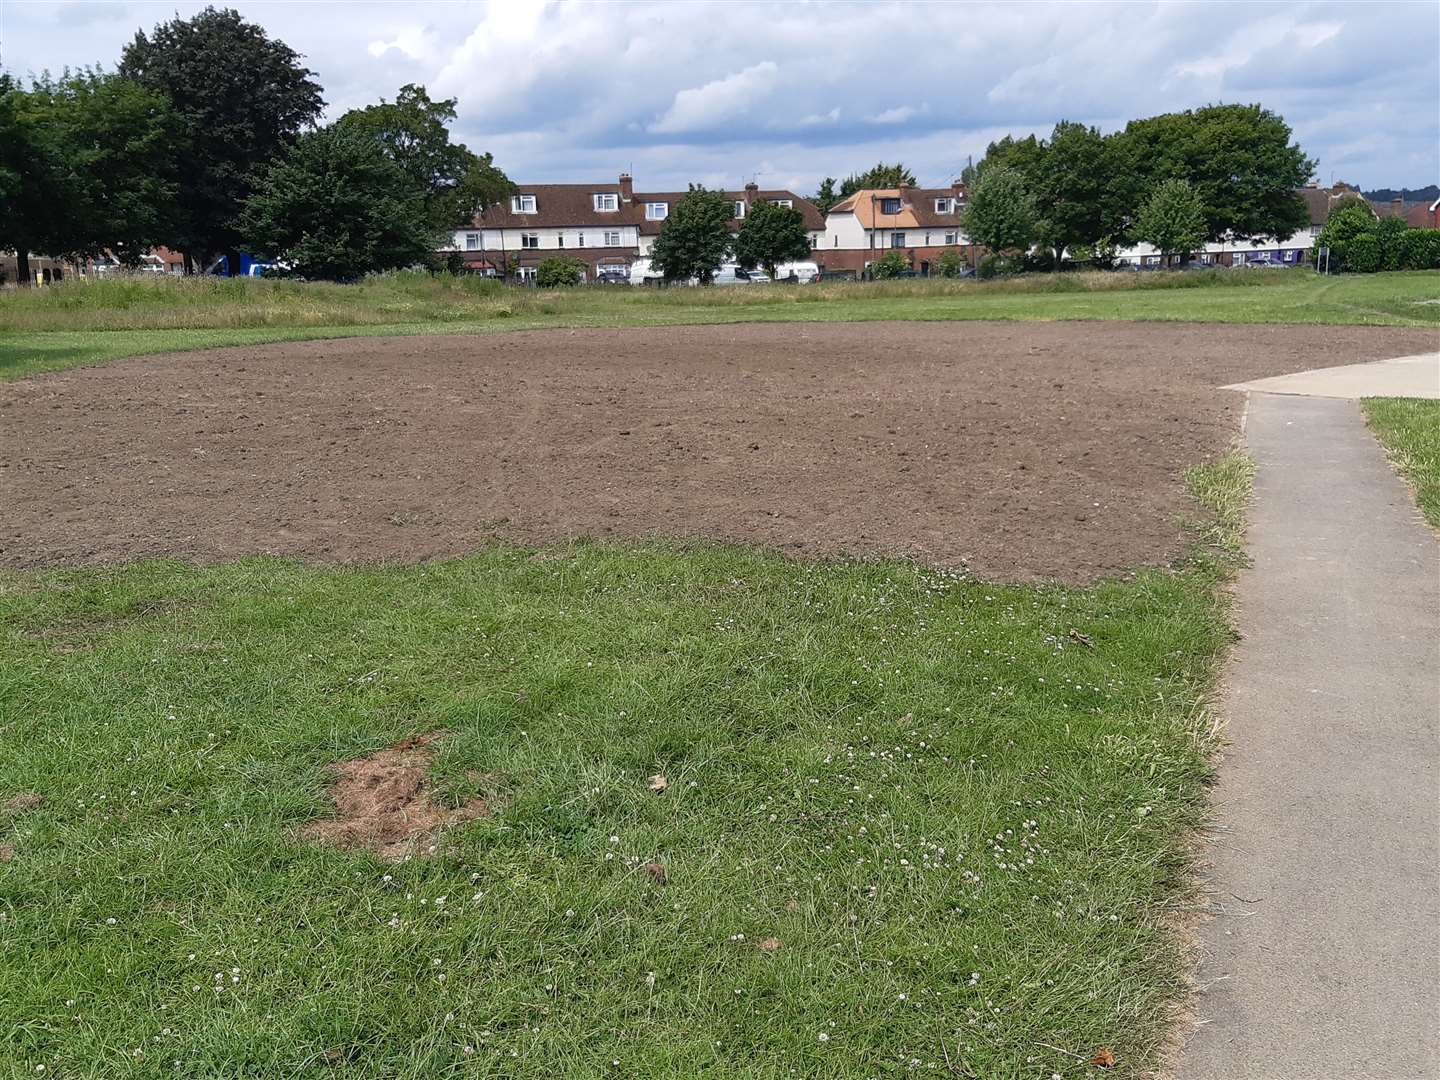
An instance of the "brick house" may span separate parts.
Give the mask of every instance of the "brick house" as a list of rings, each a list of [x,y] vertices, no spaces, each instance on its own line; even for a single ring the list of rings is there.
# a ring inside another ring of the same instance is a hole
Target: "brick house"
[[[1408,225],[1413,228],[1424,228],[1431,229],[1440,228],[1440,198],[1428,203],[1424,202],[1415,204],[1408,209],[1405,216]]]
[[[977,254],[959,225],[966,196],[964,184],[957,180],[949,188],[923,188],[907,185],[891,189],[863,189],[837,203],[825,217],[825,233],[815,250],[815,260],[827,274],[852,273],[858,276],[871,263],[893,250],[901,251],[917,274],[929,275],[942,252],[955,250],[970,264]]]
[[[628,272],[632,264],[648,255],[671,209],[686,192],[635,193],[631,175],[623,172],[614,183],[521,185],[506,202],[487,209],[468,226],[455,231],[452,244],[441,250],[460,253],[468,269],[485,275],[532,278],[540,261],[562,253],[585,262],[587,281],[608,270]],[[734,227],[737,231],[750,205],[762,199],[781,203],[802,211],[813,245],[823,233],[823,219],[813,203],[787,190],[763,190],[753,183],[740,190],[724,192],[735,205]]]

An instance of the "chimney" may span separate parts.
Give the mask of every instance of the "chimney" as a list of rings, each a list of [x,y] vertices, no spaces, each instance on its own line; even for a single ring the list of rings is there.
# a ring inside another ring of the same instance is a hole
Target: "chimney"
[[[630,173],[626,172],[622,172],[619,176],[620,197],[623,202],[631,202],[633,199],[633,179]]]
[[[1404,217],[1404,201],[1403,196],[1396,196],[1391,200],[1391,204],[1394,216],[1400,217]]]
[[[910,185],[902,179],[898,185],[898,194],[903,203],[909,201],[909,197]]]
[[[951,188],[953,196],[957,202],[961,202],[965,201],[967,192],[966,186],[962,179],[956,178],[952,183]]]

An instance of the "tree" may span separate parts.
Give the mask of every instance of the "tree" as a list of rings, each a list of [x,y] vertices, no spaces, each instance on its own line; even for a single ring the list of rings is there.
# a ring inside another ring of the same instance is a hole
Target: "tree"
[[[822,215],[827,214],[831,208],[842,199],[835,189],[836,179],[828,176],[822,180],[816,193],[811,200],[819,209]]]
[[[238,12],[209,7],[190,19],[175,19],[157,26],[151,36],[139,31],[123,53],[118,73],[168,98],[178,119],[181,147],[176,163],[179,178],[177,222],[168,243],[185,252],[190,266],[221,253],[230,254],[232,267],[242,236],[234,222],[251,189],[256,170],[282,154],[288,145],[318,117],[323,106],[320,87],[310,78],[314,73],[300,64],[301,57],[282,42],[270,39],[261,27],[243,20]]]
[[[760,265],[773,280],[776,264],[808,258],[811,252],[810,242],[803,215],[799,210],[760,200],[751,203],[735,242],[734,250],[737,263],[748,269]]]
[[[1162,181],[1139,211],[1134,231],[1136,238],[1151,245],[1161,252],[1164,265],[1169,265],[1172,255],[1179,254],[1183,262],[1187,262],[1191,253],[1204,245],[1206,238],[1206,221],[1203,207],[1197,194],[1187,181],[1176,179]]]
[[[41,78],[26,91],[13,79],[0,78],[0,185],[6,197],[0,203],[0,245],[15,250],[21,280],[29,282],[29,253],[78,258],[112,252],[123,262],[133,263],[153,245],[162,241],[174,222],[174,127],[167,100],[125,79],[95,70]]]
[[[651,252],[652,265],[660,269],[665,279],[671,282],[697,278],[701,284],[709,284],[732,247],[730,225],[734,209],[732,201],[723,192],[708,190],[701,185],[691,185],[687,194],[678,201],[664,222]]]
[[[1330,252],[1330,266],[1337,268],[1346,267],[1351,242],[1359,235],[1372,233],[1375,225],[1375,215],[1368,203],[1362,198],[1355,196],[1340,199],[1332,206],[1325,225],[1315,239],[1313,246],[1315,250],[1328,248]]]
[[[455,99],[432,101],[424,87],[412,84],[402,87],[396,100],[353,110],[341,117],[339,123],[376,139],[387,154],[412,180],[425,199],[428,215],[437,229],[447,230],[466,222],[514,192],[514,187],[502,171],[495,167],[490,154],[476,155],[463,144],[450,142],[449,126],[456,118]]]
[[[285,157],[264,168],[255,191],[246,202],[239,224],[252,252],[272,254],[289,266],[289,272],[306,278],[351,281],[367,273],[410,266],[429,259],[438,243],[423,197],[410,182],[409,176],[384,153],[373,138],[338,124],[301,135]]]
[[[963,214],[962,224],[971,239],[996,254],[1009,249],[1027,250],[1031,244],[1035,221],[1034,205],[1020,171],[1003,166],[993,166],[981,171]]]
[[[536,283],[539,287],[548,288],[579,285],[582,280],[585,270],[585,264],[577,258],[562,255],[547,258],[539,263],[536,273]]]
[[[871,277],[875,280],[887,280],[906,276],[911,270],[911,264],[904,254],[898,250],[892,250],[869,264],[868,269]]]
[[[1184,179],[1192,185],[1204,211],[1208,241],[1287,238],[1308,225],[1308,211],[1296,192],[1313,173],[1314,164],[1291,139],[1291,130],[1281,117],[1258,105],[1218,105],[1131,122],[1115,139],[1110,169],[1112,197],[1136,212],[1163,179]]]
[[[887,189],[896,188],[903,184],[912,185],[916,182],[915,176],[906,166],[898,162],[892,165],[881,162],[862,173],[850,175],[841,182],[840,197],[844,198],[864,189]]]
[[[935,269],[938,276],[945,278],[956,278],[961,276],[964,271],[965,263],[959,252],[952,249],[946,249],[936,260]]]
[[[1367,232],[1356,235],[1347,243],[1346,268],[1361,273],[1372,273],[1381,269],[1383,255],[1380,240],[1372,233]]]
[[[1400,217],[1386,217],[1375,221],[1371,232],[1379,243],[1381,254],[1381,269],[1389,271],[1402,269],[1402,249],[1403,239],[1409,227],[1405,219]]]

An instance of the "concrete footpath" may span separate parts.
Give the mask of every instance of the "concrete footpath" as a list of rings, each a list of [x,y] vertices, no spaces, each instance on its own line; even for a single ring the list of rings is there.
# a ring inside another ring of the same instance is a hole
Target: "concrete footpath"
[[[1184,1050],[1177,1071],[1181,1080],[1431,1080],[1440,1076],[1440,544],[1364,423],[1357,401],[1255,392],[1250,398],[1246,438],[1258,467],[1248,538],[1253,564],[1237,580],[1239,642],[1226,681],[1227,742],[1213,799],[1218,820],[1208,876],[1217,917],[1201,929],[1202,955],[1194,1009],[1200,1025]]]

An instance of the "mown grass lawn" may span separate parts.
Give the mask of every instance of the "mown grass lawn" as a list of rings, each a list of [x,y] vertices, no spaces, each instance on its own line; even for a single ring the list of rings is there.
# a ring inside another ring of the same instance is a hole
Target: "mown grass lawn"
[[[1414,490],[1417,503],[1430,525],[1440,528],[1440,401],[1410,398],[1371,398],[1362,401],[1366,417],[1398,469]]]
[[[475,278],[398,274],[346,286],[259,280],[113,280],[69,283],[46,289],[0,291],[0,379],[136,355],[225,345],[366,335],[472,334],[551,327],[609,327],[769,321],[974,320],[1143,320],[1313,324],[1440,325],[1440,293],[1440,274],[1428,271],[1323,278],[1306,271],[1253,270],[1170,273],[1035,275],[991,282],[937,280],[704,289],[589,288],[569,290],[518,289]]]
[[[0,576],[0,800],[39,794],[38,807],[0,811],[0,1054],[14,1075],[62,1077],[873,1077],[933,1074],[1023,1079],[1101,1075],[1086,1063],[1101,1046],[1118,1055],[1110,1076],[1142,1076],[1164,1038],[1186,967],[1170,916],[1187,895],[1186,841],[1201,815],[1207,766],[1204,700],[1227,635],[1212,559],[1085,588],[993,586],[889,561],[802,562],[726,546],[573,544],[536,549],[505,546],[435,565],[335,569],[261,559],[201,568],[163,562]],[[425,732],[443,732],[434,777],[450,802],[485,795],[493,813],[445,834],[434,857],[399,863],[300,841],[297,828],[327,811],[326,766]],[[1248,473],[1233,459],[1197,474],[1197,492],[1234,516]]]

